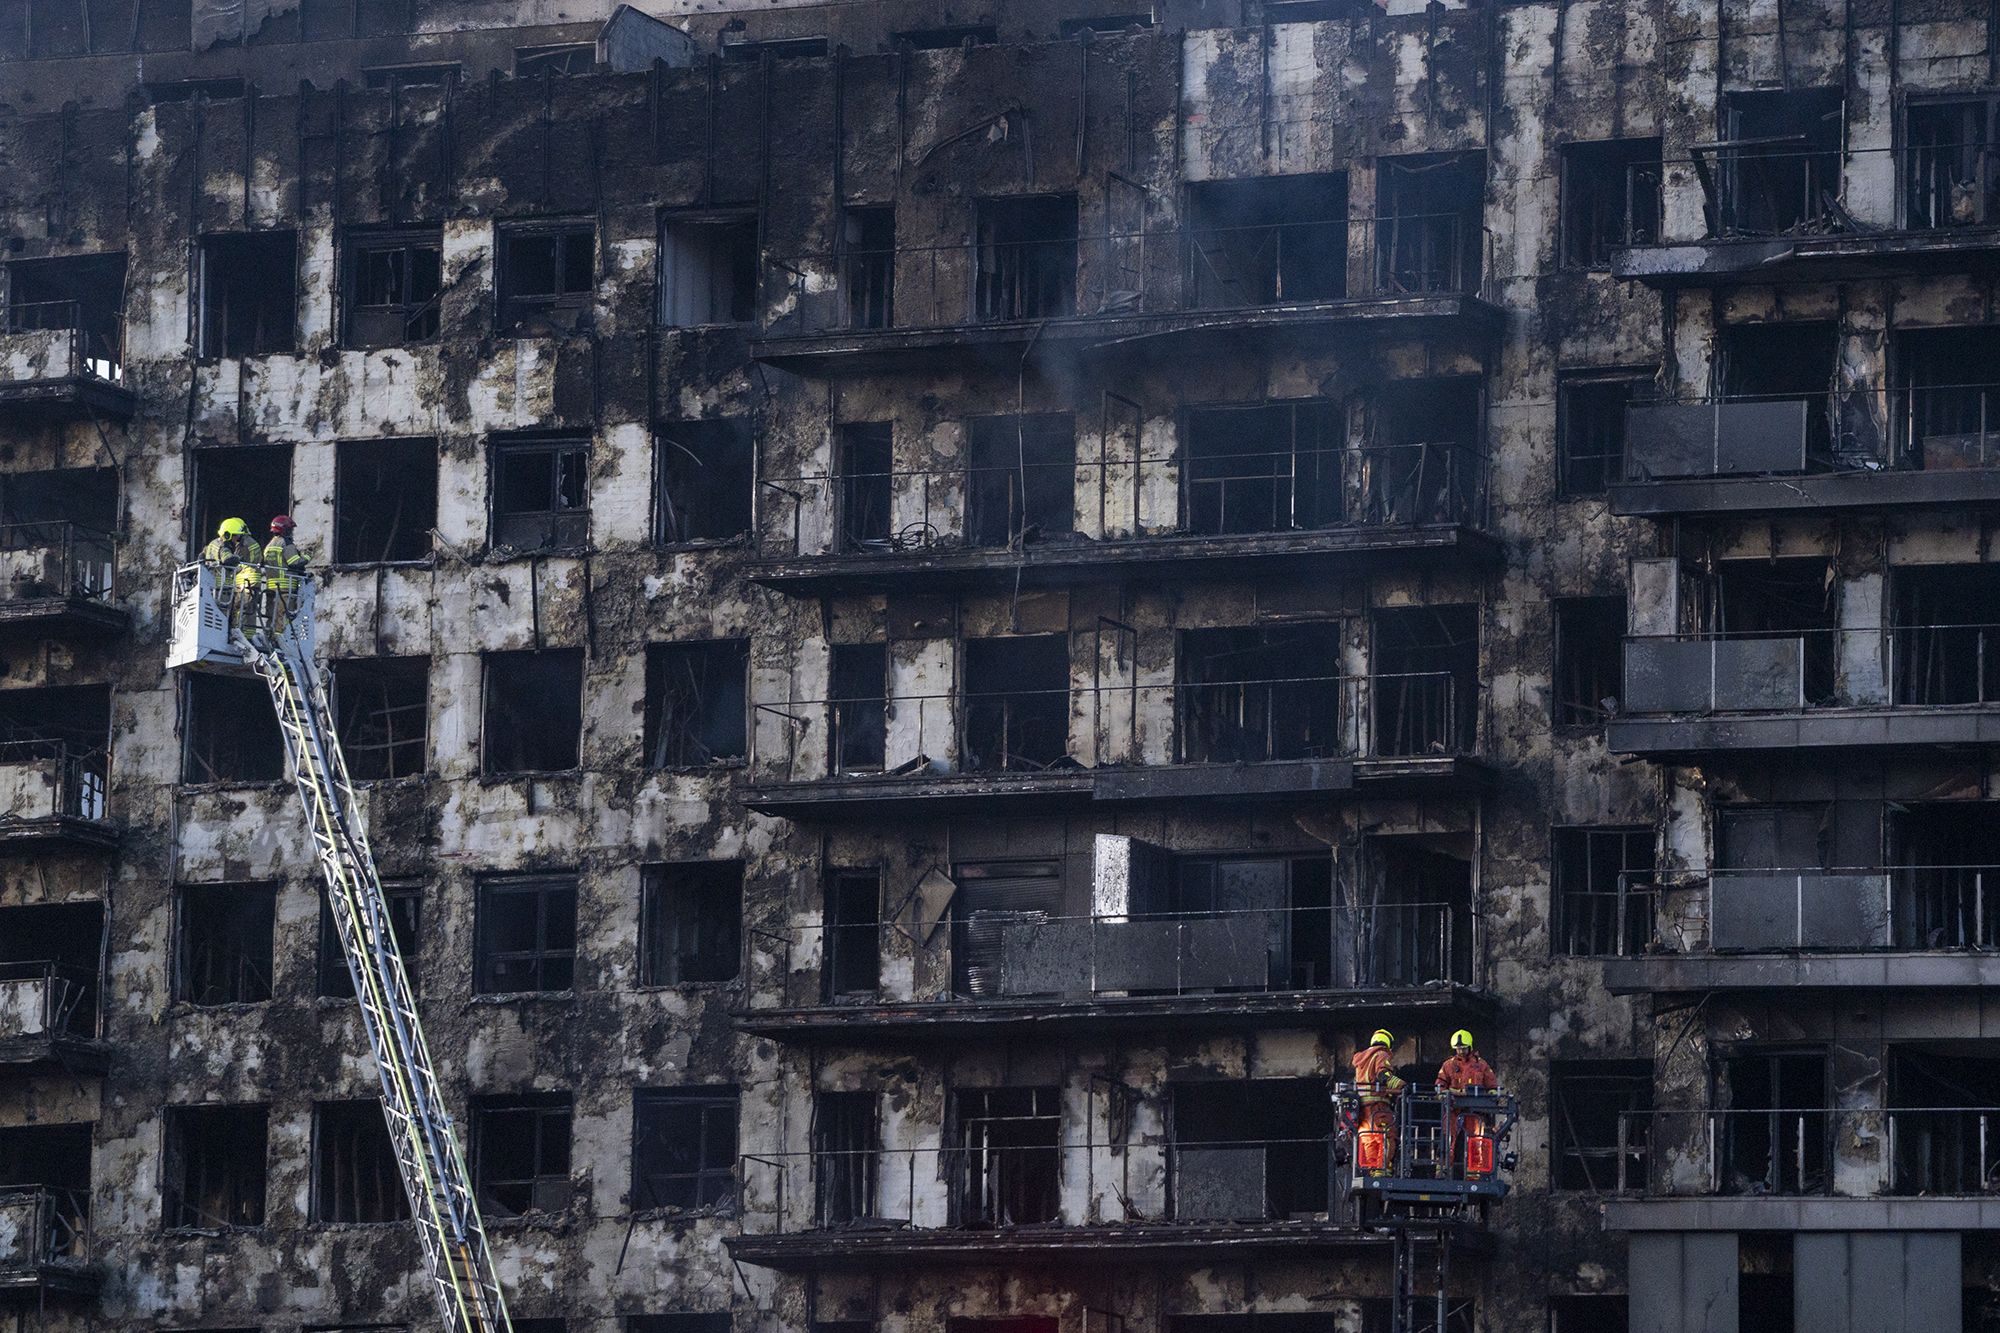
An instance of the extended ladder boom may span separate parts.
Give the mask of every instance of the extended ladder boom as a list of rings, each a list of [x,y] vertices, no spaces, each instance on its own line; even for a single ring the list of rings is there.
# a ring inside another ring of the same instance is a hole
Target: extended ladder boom
[[[231,634],[232,642],[267,684],[277,713],[364,1023],[378,1066],[387,1125],[445,1326],[452,1333],[512,1333],[461,1148],[438,1086],[371,853],[328,706],[311,657],[310,642],[292,616],[280,627]]]

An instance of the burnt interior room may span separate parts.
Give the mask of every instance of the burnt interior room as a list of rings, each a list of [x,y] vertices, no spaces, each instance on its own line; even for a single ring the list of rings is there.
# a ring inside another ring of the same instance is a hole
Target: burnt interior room
[[[1484,153],[1479,152],[1409,154],[1378,159],[1376,227],[1376,283],[1387,293],[1423,294],[1477,291],[1481,278],[1483,237],[1481,219],[1486,190]]]
[[[1350,685],[1341,673],[1342,623],[1328,622],[1265,627],[1191,629],[1180,632],[1176,724],[1180,761],[1194,763],[1233,763],[1325,757],[1342,752],[1351,703],[1346,697]]]
[[[891,327],[895,321],[895,210],[893,206],[849,206],[843,210],[841,222],[841,275],[844,316],[849,328],[880,329]]]
[[[1839,655],[1838,590],[1828,561],[1815,557],[1786,557],[1777,559],[1718,561],[1710,578],[1695,582],[1694,614],[1705,627],[1728,638],[1747,640],[1798,640],[1802,657],[1798,689],[1801,704],[1823,707],[1836,699],[1836,661]]]
[[[1825,225],[1841,194],[1840,154],[1843,141],[1843,92],[1837,88],[1729,92],[1723,110],[1724,141],[1716,158],[1697,152],[1697,169],[1706,175],[1712,161],[1721,172],[1713,195],[1712,230],[1719,235],[1767,236],[1820,229]]]
[[[1070,699],[1069,694],[1070,645],[1066,633],[966,640],[962,645],[960,725],[960,766],[967,772],[1029,771],[1046,769],[1067,762],[1069,750]]]
[[[1886,841],[1894,898],[1889,912],[1901,947],[1932,949],[2000,947],[2000,810],[1986,801],[1893,802],[1887,807]]]
[[[658,437],[658,537],[663,544],[735,541],[749,531],[753,523],[756,444],[751,419],[746,416],[669,423],[661,428]]]
[[[1077,481],[1074,416],[1064,413],[973,418],[966,423],[967,458],[965,540],[972,547],[1001,549],[1066,537],[1074,533]]]
[[[1618,248],[1656,243],[1660,235],[1662,148],[1659,138],[1622,138],[1569,144],[1563,151],[1561,184],[1563,204],[1561,242],[1564,264],[1584,269],[1608,269]]]
[[[1992,1121],[1990,1113],[1952,1109],[2000,1106],[2000,1045],[1989,1041],[1938,1041],[1894,1044],[1888,1049],[1887,1105],[1895,1121],[1891,1170],[1898,1190],[1923,1195],[1977,1195],[1991,1190],[2000,1171],[1995,1165],[1990,1140]]]
[[[1893,666],[1897,702],[1930,706],[1970,705],[2000,700],[2000,566],[1978,564],[1898,567],[1891,571],[1890,590],[1892,637],[1896,650]]]
[[[582,724],[583,654],[578,650],[551,650],[490,654],[485,662],[481,758],[488,774],[559,771],[575,768],[579,761]]]
[[[429,659],[424,657],[379,657],[344,659],[331,665],[333,699],[336,727],[350,776],[359,781],[388,780],[413,777],[426,771],[429,706]]]
[[[110,739],[111,691],[108,685],[57,685],[0,691],[0,764],[36,766],[48,769],[55,783],[46,800],[55,803],[44,809],[18,809],[10,813],[38,819],[57,815],[102,818],[105,814]]]
[[[1809,1194],[1825,1187],[1830,1163],[1830,1065],[1825,1048],[1748,1045],[1718,1053],[1714,1107],[1723,1108],[1720,1187],[1727,1194]]]
[[[1356,881],[1342,886],[1342,915],[1348,918],[1336,939],[1335,969],[1348,969],[1362,985],[1417,986],[1447,981],[1469,983],[1473,980],[1473,863],[1466,857],[1472,846],[1469,835],[1372,835],[1364,840]]]
[[[240,445],[194,449],[192,453],[192,501],[193,525],[189,533],[189,555],[197,555],[216,534],[218,526],[226,518],[242,518],[259,546],[268,538],[270,518],[293,509],[291,494],[292,450],[291,445]],[[300,540],[311,540],[312,534],[300,533]]]
[[[1062,317],[1077,312],[1078,198],[1072,194],[984,198],[977,203],[974,287],[975,318],[984,323]]]
[[[695,768],[742,761],[748,753],[748,643],[744,640],[714,640],[701,642],[660,644],[649,647],[646,659],[646,688],[642,737],[647,766],[659,768]]]
[[[79,352],[84,363],[75,370],[114,380],[123,372],[122,326],[127,260],[122,252],[15,262],[7,266],[8,284],[7,327],[10,331],[75,329],[83,338]]]
[[[590,538],[590,441],[566,437],[512,437],[492,442],[492,546],[508,551],[581,550]]]
[[[1902,330],[1894,334],[1891,345],[1895,387],[1889,404],[1901,427],[1896,434],[1902,449],[1901,464],[1933,471],[1990,467],[2000,455],[2000,368],[2000,346],[2000,327],[1976,327]]]
[[[1372,669],[1369,679],[1373,753],[1384,757],[1459,753],[1475,741],[1478,710],[1478,607],[1456,606],[1391,608],[1374,612],[1372,623]]]
[[[18,981],[46,975],[51,983],[46,1010],[41,1016],[50,1035],[85,1039],[97,1036],[104,939],[104,907],[101,901],[0,907],[0,980]]]
[[[442,282],[442,234],[438,227],[411,231],[389,230],[360,232],[349,238],[346,246],[345,339],[348,346],[368,348],[389,347],[429,341],[439,335]]]
[[[595,230],[591,221],[552,221],[503,226],[498,233],[497,269],[499,332],[508,337],[560,337],[586,325],[596,276]]]
[[[1056,1223],[1060,1220],[1060,1164],[1061,1094],[1058,1087],[956,1089],[949,1098],[958,1165],[953,1214],[954,1225],[980,1229]]]
[[[1786,442],[1792,452],[1802,452],[1808,466],[1828,466],[1837,451],[1843,458],[1857,453],[1873,458],[1880,447],[1866,419],[1856,420],[1853,413],[1865,405],[1836,402],[1832,395],[1839,353],[1839,328],[1828,320],[1726,325],[1719,333],[1713,371],[1718,392],[1726,403],[1755,404],[1803,403],[1803,450]],[[1779,422],[1760,416],[1757,420],[1766,429],[1779,430]],[[1836,433],[1832,416],[1838,411],[1841,429]]]
[[[877,1095],[874,1091],[820,1091],[814,1099],[812,1132],[817,1205],[816,1220],[820,1226],[838,1226],[876,1220],[878,1207],[876,1181],[879,1134]]]
[[[863,552],[885,552],[899,548],[904,541],[894,526],[893,503],[894,475],[892,422],[858,422],[841,424],[836,431],[837,519],[841,550]],[[934,518],[927,512],[910,535],[915,545],[928,546],[935,538]]]
[[[91,467],[12,473],[0,477],[0,523],[6,526],[5,542],[8,547],[50,545],[62,539],[61,526],[70,524],[92,535],[111,535],[118,528],[118,481],[116,469]]]
[[[1782,1329],[1795,1328],[1796,1280],[1794,1269],[1794,1234],[1786,1232],[1738,1233],[1737,1325],[1742,1330]]]
[[[181,683],[182,781],[195,784],[276,782],[284,778],[285,758],[283,738],[266,686],[260,678],[189,672]]]
[[[1199,307],[1212,309],[1340,299],[1346,292],[1348,190],[1346,173],[1328,173],[1240,181],[1200,182],[1189,187],[1190,240],[1187,258],[1191,299]]]
[[[949,906],[954,995],[975,998],[997,997],[1009,991],[1004,938],[1008,926],[1039,926],[1066,915],[1060,862],[1035,860],[963,862],[953,866],[951,877],[956,887]]]
[[[1264,1221],[1309,1218],[1327,1213],[1330,1207],[1330,1163],[1335,1110],[1320,1079],[1264,1079],[1174,1084],[1170,1109],[1173,1156],[1173,1215],[1176,1220]]]
[[[1910,98],[1905,115],[1904,222],[1915,229],[1987,225],[2000,218],[2000,176],[1993,171],[1991,156],[1999,132],[2000,98],[1990,96]]]
[[[10,1254],[26,1248],[40,1262],[83,1261],[90,1256],[86,1226],[91,1211],[93,1126],[88,1123],[23,1125],[0,1128],[0,1197],[14,1196],[17,1190],[48,1190],[50,1207],[42,1219],[46,1229],[38,1237],[13,1237]],[[10,1208],[10,1222],[24,1217],[22,1209]]]
[[[833,729],[829,751],[829,763],[833,773],[879,772],[886,760],[888,648],[884,643],[833,645],[830,652],[831,725]]]
[[[200,354],[207,358],[234,358],[289,353],[296,344],[298,261],[297,234],[288,230],[210,235],[202,239],[200,251]]]
[[[1335,525],[1345,517],[1342,464],[1345,454],[1345,414],[1336,402],[1307,400],[1190,408],[1184,416],[1185,464],[1183,484],[1183,522],[1189,533],[1218,536],[1318,528]]]
[[[1135,882],[1132,907],[1135,914],[1172,914],[1215,919],[1233,933],[1264,934],[1266,958],[1261,976],[1233,975],[1208,967],[1199,942],[1183,942],[1183,952],[1195,955],[1174,960],[1180,990],[1197,991],[1285,989],[1308,990],[1336,985],[1344,978],[1336,955],[1351,943],[1345,936],[1357,924],[1350,912],[1336,912],[1333,903],[1333,865],[1330,856],[1277,856],[1222,857],[1187,854],[1172,858],[1172,873]]]
[[[1480,379],[1470,376],[1388,381],[1378,390],[1373,437],[1365,454],[1367,522],[1388,525],[1477,521],[1483,473],[1480,445],[1482,416]]]
[[[332,553],[335,564],[420,563],[432,555],[438,491],[438,447],[434,437],[342,441],[337,444]]]
[[[276,888],[271,884],[207,883],[182,885],[177,892],[176,916],[175,999],[202,1008],[266,1002],[273,994]]]

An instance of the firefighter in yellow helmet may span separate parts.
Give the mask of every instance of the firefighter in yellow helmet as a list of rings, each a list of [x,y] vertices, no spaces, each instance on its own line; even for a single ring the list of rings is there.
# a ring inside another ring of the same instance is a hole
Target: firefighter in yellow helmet
[[[1368,1045],[1357,1051],[1352,1060],[1353,1076],[1361,1106],[1361,1120],[1358,1128],[1360,1135],[1380,1135],[1381,1152],[1379,1158],[1373,1158],[1365,1140],[1358,1163],[1372,1174],[1387,1175],[1393,1167],[1395,1150],[1395,1098],[1406,1084],[1392,1068],[1392,1052],[1396,1038],[1386,1029],[1378,1029],[1372,1035]]]
[[[259,548],[246,523],[241,517],[228,517],[219,522],[216,534],[201,551],[201,562],[214,570],[216,594],[220,606],[232,625],[236,625],[256,598],[261,582],[258,570]]]
[[[1472,1033],[1461,1028],[1452,1034],[1450,1040],[1451,1053],[1438,1070],[1436,1085],[1439,1091],[1455,1094],[1492,1090],[1498,1087],[1497,1074],[1475,1049]],[[1460,1112],[1454,1114],[1447,1160],[1455,1165],[1468,1133],[1484,1131],[1484,1118],[1476,1114]]]

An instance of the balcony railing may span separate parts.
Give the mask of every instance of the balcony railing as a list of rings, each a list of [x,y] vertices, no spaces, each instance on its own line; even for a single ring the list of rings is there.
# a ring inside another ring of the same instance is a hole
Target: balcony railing
[[[809,781],[860,775],[921,779],[950,774],[1021,773],[1137,765],[1237,764],[1295,760],[1464,755],[1471,751],[1475,728],[1461,681],[1449,671],[1373,675],[1227,679],[1194,682],[1034,688],[868,698],[790,700],[755,704],[751,767],[762,781]]]
[[[1883,1197],[1976,1196],[2000,1190],[2000,1107],[1840,1108],[1656,1110],[1620,1113],[1616,1190],[1678,1196],[1721,1195]]]
[[[1890,388],[1861,387],[1810,395],[1720,395],[1634,403],[1627,408],[1624,477],[1635,482],[1693,478],[1891,470],[1956,472],[2000,467],[2000,384],[1954,383]]]
[[[10,304],[5,308],[0,345],[0,377],[12,382],[88,378],[115,385],[124,382],[122,354],[118,333],[87,328],[80,302],[69,300]]]
[[[1630,637],[1625,642],[1623,714],[1795,712],[1830,708],[1899,710],[1989,706],[2000,702],[2000,626],[1945,624],[1866,628],[1754,631],[1700,635]]]
[[[1613,908],[1632,926],[1644,919],[1645,930],[1628,930],[1620,939],[1619,957],[1649,953],[1656,938],[1671,952],[1955,952],[2000,950],[2000,866],[1939,864],[1867,868],[1722,870],[1671,882],[1633,876]]]
[[[1112,228],[1084,237],[802,252],[767,259],[772,315],[763,331],[771,337],[835,332],[932,329],[1084,316],[1259,308],[1367,297],[1480,294],[1486,236],[1477,218],[1462,212],[1283,220],[1231,227]],[[1285,260],[1288,250],[1324,256],[1306,280]]]
[[[90,971],[50,961],[0,962],[0,1042],[15,1040],[88,1040],[95,1037],[97,977]]]
[[[55,598],[94,602],[109,606],[116,602],[117,544],[114,535],[64,520],[0,525],[0,596],[16,601]]]
[[[29,1185],[0,1187],[0,1273],[35,1273],[50,1267],[84,1267],[91,1258],[91,1236],[88,1193],[80,1190]]]
[[[101,821],[107,816],[108,755],[103,750],[80,750],[58,742],[35,740],[0,741],[0,825],[65,818]]]

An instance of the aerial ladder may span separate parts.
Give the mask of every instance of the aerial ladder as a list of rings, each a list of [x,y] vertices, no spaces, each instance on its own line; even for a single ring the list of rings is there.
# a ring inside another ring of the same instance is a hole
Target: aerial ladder
[[[443,1099],[415,1006],[414,993],[394,938],[387,905],[328,703],[314,663],[314,582],[305,574],[291,575],[292,591],[233,587],[227,571],[199,562],[176,571],[169,666],[262,678],[273,703],[380,1079],[382,1105],[397,1163],[444,1326],[451,1333],[511,1333],[511,1326],[459,1140]]]
[[[1345,1198],[1352,1222],[1387,1235],[1392,1248],[1391,1333],[1455,1333],[1471,1324],[1458,1322],[1449,1290],[1454,1249],[1479,1238],[1491,1206],[1507,1196],[1510,1187],[1503,1175],[1516,1166],[1516,1154],[1503,1149],[1519,1116],[1517,1098],[1497,1089],[1460,1092],[1407,1084],[1393,1096],[1393,1129],[1386,1133],[1365,1123],[1362,1087],[1342,1082],[1332,1088],[1343,1151]]]

